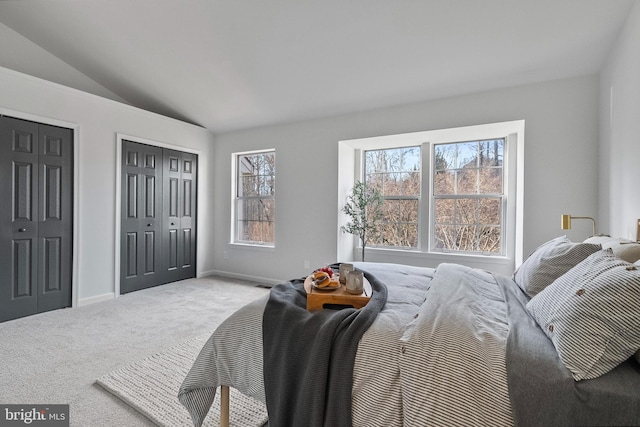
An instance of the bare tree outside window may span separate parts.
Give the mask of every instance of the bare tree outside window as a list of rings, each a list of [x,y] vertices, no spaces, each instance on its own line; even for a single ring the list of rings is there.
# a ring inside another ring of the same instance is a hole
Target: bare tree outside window
[[[433,162],[433,178],[434,226],[434,250],[480,253],[502,254],[504,181],[503,161],[505,140],[501,139],[441,144],[434,145]]]
[[[236,199],[236,241],[243,243],[264,244],[274,244],[275,216],[275,151],[238,155],[236,168],[237,172]]]
[[[421,191],[421,156],[420,147],[404,147],[365,151],[365,184],[379,191],[383,199],[383,216],[379,226],[380,232],[376,240],[372,241],[372,245],[379,246],[414,248],[418,247],[418,224],[419,202]]]

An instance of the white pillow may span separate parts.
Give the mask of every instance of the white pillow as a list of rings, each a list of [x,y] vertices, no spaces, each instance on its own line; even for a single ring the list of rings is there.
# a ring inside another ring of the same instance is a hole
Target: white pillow
[[[597,235],[591,236],[584,240],[584,243],[601,244],[603,249],[607,249],[612,245],[616,244],[619,239],[612,237],[608,235],[601,234]]]
[[[590,379],[598,377],[608,372],[633,355],[640,347],[640,268],[613,255],[611,248],[594,253],[529,301],[526,307],[538,324],[553,343],[563,363],[571,372],[575,380]]]
[[[593,253],[602,249],[600,244],[582,243],[573,243],[565,236],[561,236],[545,243],[536,249],[515,272],[513,278],[518,285],[525,293],[531,297],[535,296],[559,277]]]
[[[618,246],[622,244],[633,243],[633,241],[627,239],[617,238],[606,235],[596,235],[598,236],[593,236],[586,239],[583,243],[601,244],[603,250],[604,249],[613,248]]]

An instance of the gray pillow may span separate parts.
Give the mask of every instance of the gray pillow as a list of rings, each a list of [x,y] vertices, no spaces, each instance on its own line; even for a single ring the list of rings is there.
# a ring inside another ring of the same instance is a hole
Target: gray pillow
[[[573,267],[595,252],[601,250],[601,244],[581,243],[573,243],[565,236],[561,236],[545,243],[536,249],[518,269],[514,273],[514,280],[523,291],[531,297],[535,296],[559,277],[563,275]]]
[[[552,341],[563,363],[571,372],[575,380],[596,378],[606,373],[633,355],[640,347],[640,269],[614,255],[610,248],[595,253],[587,258],[529,301],[527,309],[545,333]]]

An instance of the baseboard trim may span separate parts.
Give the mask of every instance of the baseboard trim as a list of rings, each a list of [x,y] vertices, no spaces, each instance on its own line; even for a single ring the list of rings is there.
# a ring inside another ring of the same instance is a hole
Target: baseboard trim
[[[86,298],[79,299],[78,302],[78,307],[84,306],[100,302],[111,300],[115,298],[115,293],[111,292],[104,294]]]
[[[198,278],[210,276],[220,276],[228,278],[243,280],[267,284],[272,285],[276,285],[281,283],[286,282],[286,280],[270,278],[237,273],[218,270],[210,270],[198,273]]]

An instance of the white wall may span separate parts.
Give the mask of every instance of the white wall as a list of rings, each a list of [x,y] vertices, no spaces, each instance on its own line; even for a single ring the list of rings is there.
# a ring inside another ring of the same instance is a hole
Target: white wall
[[[99,84],[60,59],[0,22],[0,66],[67,86],[88,92],[117,101],[128,103],[120,97]]]
[[[615,47],[612,51],[601,74],[600,89],[601,106],[600,127],[600,176],[599,215],[602,223],[606,224],[612,235],[636,240],[636,225],[640,215],[640,137],[640,2],[636,2],[629,15]]]
[[[118,133],[157,142],[199,154],[199,187],[198,272],[211,270],[213,225],[208,219],[212,216],[211,209],[213,199],[208,196],[212,190],[212,160],[214,137],[208,130],[151,113],[123,104],[33,77],[4,68],[0,68],[0,114],[55,124],[70,124],[77,130],[75,168],[75,248],[77,254],[74,267],[74,303],[84,303],[113,297],[116,282],[115,269],[116,185],[116,137]]]
[[[598,120],[598,76],[576,78],[498,90],[446,99],[290,124],[253,129],[216,135],[214,190],[217,199],[213,220],[216,228],[224,231],[215,235],[213,261],[215,272],[242,277],[266,278],[275,281],[288,279],[309,273],[303,262],[308,260],[312,268],[335,261],[337,252],[338,184],[338,141],[350,139],[525,119],[525,145],[524,254],[528,254],[540,244],[563,233],[560,229],[560,214],[565,213],[576,215],[597,216]],[[276,148],[276,248],[267,250],[248,248],[230,244],[231,158],[233,152]],[[583,239],[590,234],[591,224],[575,222],[573,230],[567,233],[571,239]]]

